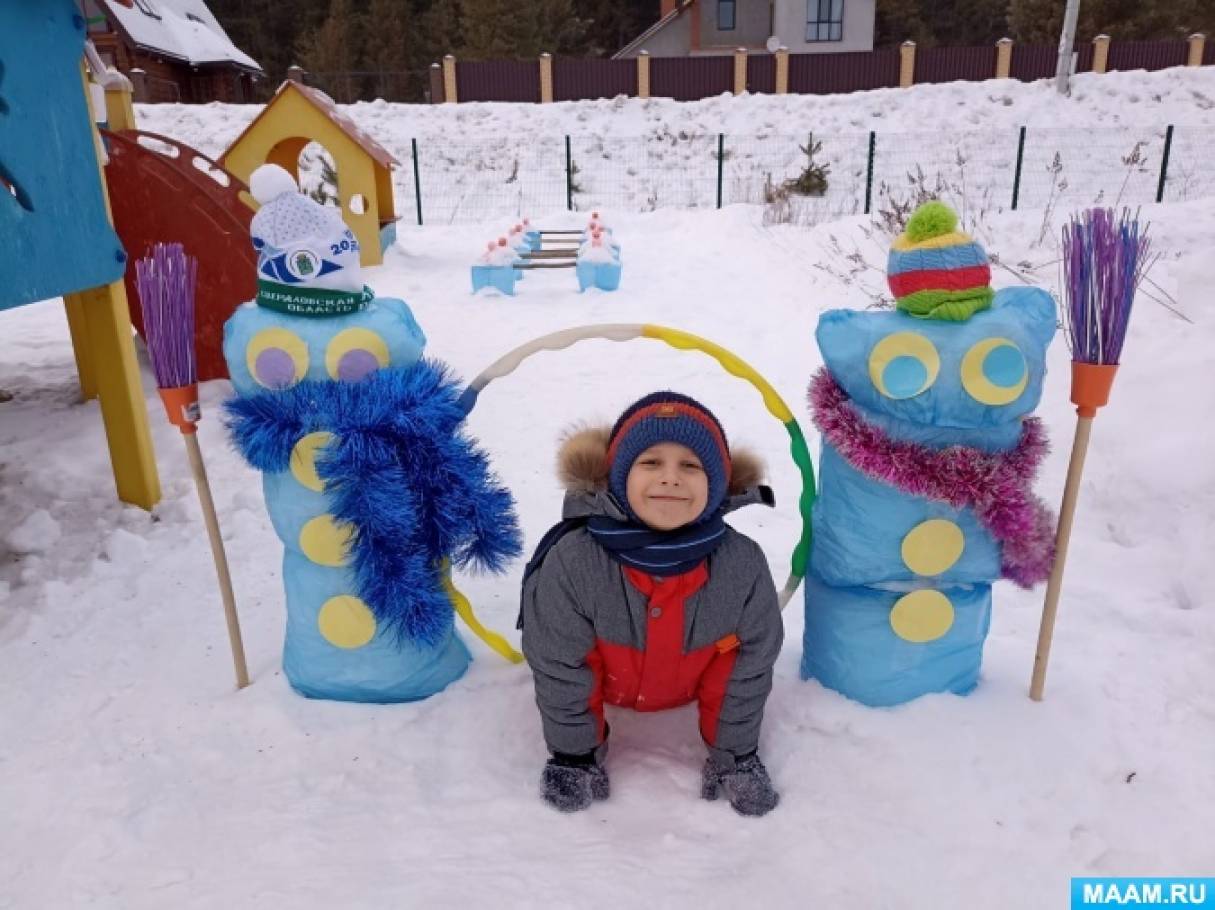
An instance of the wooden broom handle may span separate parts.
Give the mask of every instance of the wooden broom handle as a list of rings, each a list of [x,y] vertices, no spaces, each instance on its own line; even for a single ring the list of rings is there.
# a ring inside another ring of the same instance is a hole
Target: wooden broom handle
[[[1056,536],[1054,561],[1046,592],[1030,688],[1030,699],[1037,701],[1042,700],[1059,598],[1080,483],[1091,432],[1093,418],[1079,415],[1068,469]]]
[[[249,679],[239,622],[236,610],[230,574],[210,487],[196,433],[183,435],[203,513],[222,594],[224,609],[238,689],[246,687],[249,683]]]

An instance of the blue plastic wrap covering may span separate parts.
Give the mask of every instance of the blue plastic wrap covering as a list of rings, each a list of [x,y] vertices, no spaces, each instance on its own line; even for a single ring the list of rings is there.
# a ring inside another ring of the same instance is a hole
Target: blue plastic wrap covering
[[[897,438],[937,445],[948,444],[940,432],[942,428],[1006,427],[996,446],[1015,443],[1016,420],[1034,410],[1040,399],[1045,368],[1045,351],[1057,327],[1054,300],[1041,289],[1023,287],[998,290],[991,309],[977,313],[964,323],[922,319],[900,312],[828,311],[819,321],[816,337],[827,367],[849,398],[866,410],[896,418],[884,428]],[[990,344],[995,338],[1009,341],[981,361],[984,381],[992,388],[1014,387],[1018,376],[1025,376],[1024,388],[1010,401],[994,404],[976,398],[973,384],[969,390],[963,380],[964,359],[979,344]],[[919,336],[920,353],[893,357],[884,375],[894,395],[883,394],[872,380],[872,354],[880,343],[899,332]],[[965,444],[980,445],[982,437],[970,436]]]
[[[941,637],[920,644],[897,636],[891,624],[892,609],[902,594],[861,587],[833,588],[808,573],[805,579],[806,616],[801,677],[817,679],[825,686],[871,707],[897,705],[935,691],[968,694],[978,682],[984,641],[990,624],[991,598],[990,585],[941,589],[953,606],[953,623]]]
[[[295,464],[294,470],[262,475],[269,518],[286,549],[283,565],[287,618],[283,666],[294,689],[309,697],[377,703],[417,700],[436,693],[466,672],[470,654],[453,630],[437,648],[422,648],[380,628],[369,608],[356,596],[353,576],[341,563],[340,536],[324,523],[331,510],[327,495],[316,487],[315,474]],[[249,304],[238,309],[224,326],[224,351],[235,390],[242,395],[258,393],[304,379],[354,381],[372,370],[385,367],[408,368],[420,359],[426,341],[408,306],[401,300],[379,297],[361,312],[336,318],[297,317]],[[307,557],[300,538],[306,524],[319,520],[320,528],[314,526],[313,555],[335,560],[319,563]]]
[[[944,584],[989,583],[1000,576],[1001,549],[970,509],[956,509],[944,504],[905,494],[894,488],[868,478],[850,466],[833,447],[824,443],[820,464],[821,491],[813,507],[814,532],[810,569],[827,584],[838,586],[865,585],[879,582],[924,580],[925,576],[914,571],[904,560],[903,547],[906,537],[929,520],[947,521],[959,531],[963,545],[960,556],[946,568],[931,575],[932,581]]]
[[[407,641],[398,641],[395,635],[377,629],[370,641],[355,647],[337,647],[321,634],[320,614],[323,606],[339,595],[350,595],[353,581],[345,570],[319,567],[300,554],[288,550],[282,562],[288,608],[283,665],[291,686],[308,697],[357,702],[386,703],[419,700],[434,694],[463,675],[472,657],[453,629],[447,641],[435,649],[422,649]],[[362,639],[356,638],[346,644],[355,644]]]

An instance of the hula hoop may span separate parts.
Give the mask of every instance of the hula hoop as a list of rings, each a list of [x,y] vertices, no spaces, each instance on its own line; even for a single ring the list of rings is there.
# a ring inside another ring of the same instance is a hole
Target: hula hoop
[[[494,380],[510,374],[525,360],[538,352],[562,350],[584,340],[599,339],[622,342],[645,338],[661,341],[679,350],[695,350],[711,356],[729,373],[747,381],[760,393],[766,408],[785,428],[790,437],[790,452],[802,478],[803,486],[799,502],[802,525],[801,535],[793,553],[789,578],[778,597],[781,609],[787,605],[804,577],[812,534],[811,509],[815,499],[815,478],[804,436],[792,412],[772,386],[750,365],[726,349],[704,338],[673,328],[651,324],[597,324],[569,329],[542,336],[518,347],[501,357],[476,377],[463,392],[460,401],[466,415],[473,410],[482,391]],[[455,588],[448,576],[444,583],[458,612],[474,632],[494,650],[514,663],[523,658],[500,637],[486,629],[476,621],[467,598]]]

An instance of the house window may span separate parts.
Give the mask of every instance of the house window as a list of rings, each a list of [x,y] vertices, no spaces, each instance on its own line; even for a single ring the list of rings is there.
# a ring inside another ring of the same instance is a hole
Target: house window
[[[734,30],[736,25],[736,5],[735,0],[718,0],[717,9],[717,30],[724,31]]]
[[[842,40],[843,0],[807,0],[807,19],[806,42],[837,41]]]

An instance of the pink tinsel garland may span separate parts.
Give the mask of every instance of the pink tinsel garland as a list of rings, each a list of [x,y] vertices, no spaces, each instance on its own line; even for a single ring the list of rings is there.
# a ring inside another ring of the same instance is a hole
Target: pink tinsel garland
[[[1007,453],[991,453],[958,444],[938,451],[919,444],[894,440],[863,419],[851,405],[845,393],[824,367],[813,379],[808,393],[815,426],[850,465],[868,477],[913,495],[946,503],[955,508],[971,508],[993,537],[1002,544],[1002,575],[1025,589],[1049,577],[1054,557],[1054,518],[1049,509],[1031,492],[1032,479],[1049,448],[1040,420],[1026,417],[1018,445]]]

